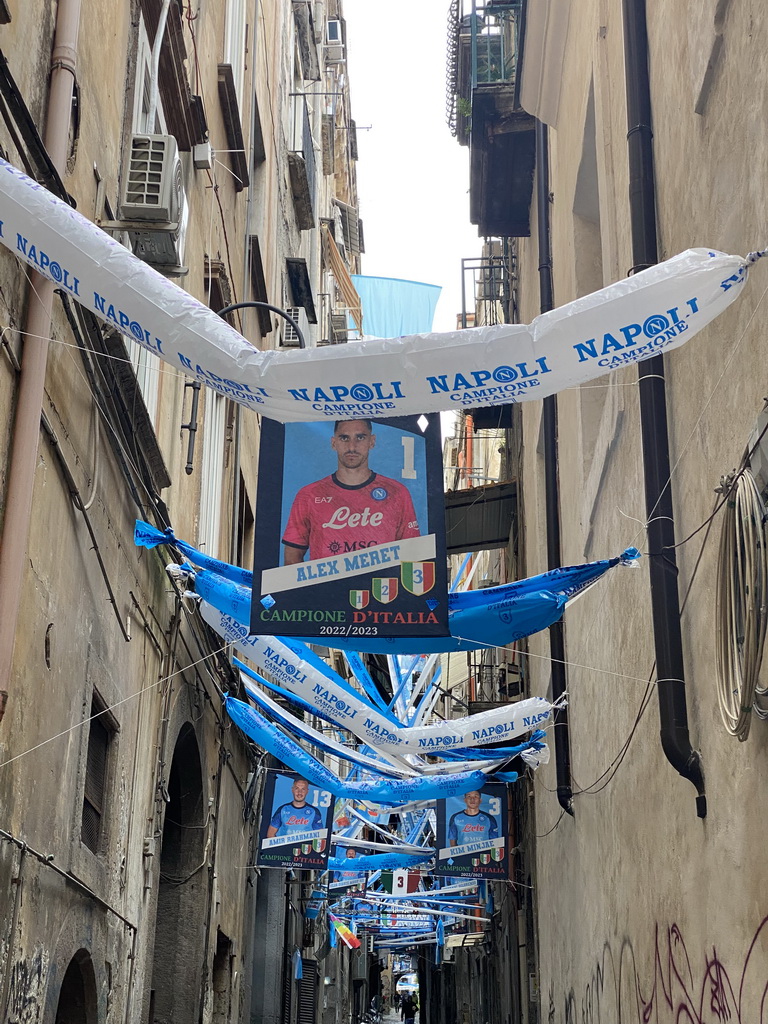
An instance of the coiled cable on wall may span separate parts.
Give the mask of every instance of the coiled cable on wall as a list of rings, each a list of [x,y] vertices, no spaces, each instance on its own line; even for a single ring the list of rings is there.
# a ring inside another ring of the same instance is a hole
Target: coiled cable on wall
[[[747,467],[723,482],[723,492],[727,497],[718,560],[716,603],[716,660],[719,703],[722,719],[727,731],[743,742],[748,738],[753,712],[761,719],[768,719],[768,688],[759,688],[758,683],[768,619],[768,553],[766,549],[766,510],[754,477]]]

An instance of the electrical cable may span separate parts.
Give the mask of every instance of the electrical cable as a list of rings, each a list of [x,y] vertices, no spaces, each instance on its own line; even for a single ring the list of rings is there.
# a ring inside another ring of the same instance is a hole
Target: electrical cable
[[[655,660],[649,674],[649,678],[634,722],[627,737],[606,769],[586,787],[579,787],[572,795],[595,795],[607,787],[613,779],[621,766],[648,706],[655,686],[653,675],[656,665]],[[709,537],[715,515],[722,506],[722,501],[716,501],[714,512],[686,540],[690,539],[703,528],[707,527],[693,570],[680,607],[681,617],[685,609],[693,587]],[[749,458],[753,453],[756,446],[752,447],[745,458]],[[538,786],[543,786],[541,779],[536,776],[535,780]],[[560,821],[559,818],[552,830],[556,828]]]
[[[743,469],[732,479],[725,479],[723,490],[727,498],[719,550],[716,593],[716,647],[717,687],[721,717],[728,733],[744,742],[749,734],[753,711],[760,719],[768,719],[768,688],[759,688],[758,682],[768,621],[768,551],[766,547],[766,510],[751,470]]]

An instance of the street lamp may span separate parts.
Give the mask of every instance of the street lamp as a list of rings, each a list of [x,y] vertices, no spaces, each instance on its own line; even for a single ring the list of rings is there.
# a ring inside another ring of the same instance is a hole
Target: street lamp
[[[200,382],[195,380],[187,383],[184,387],[191,387],[193,394],[189,422],[181,424],[181,428],[189,431],[187,459],[184,471],[190,476],[195,466],[193,462],[195,443],[195,437],[198,427],[197,421],[200,386]],[[301,349],[305,349],[306,345],[304,337],[300,327],[294,318],[281,308],[263,301],[250,300],[231,304],[219,310],[217,314],[222,317],[238,309],[249,307],[265,308],[282,316],[294,329]]]
[[[303,349],[306,348],[305,340],[302,332],[297,322],[283,309],[266,302],[260,301],[252,300],[231,304],[218,311],[218,315],[222,317],[238,309],[246,307],[254,307],[265,308],[274,312],[284,317],[296,332],[299,342],[299,347]]]

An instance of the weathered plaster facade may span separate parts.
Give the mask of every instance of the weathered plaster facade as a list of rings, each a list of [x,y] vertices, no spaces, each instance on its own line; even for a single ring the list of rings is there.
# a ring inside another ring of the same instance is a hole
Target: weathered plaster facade
[[[661,750],[656,693],[635,725],[655,671],[648,575],[644,500],[637,375],[633,367],[558,395],[563,564],[616,555],[631,542],[646,555],[637,569],[618,571],[567,610],[566,632],[574,817],[562,813],[555,795],[554,765],[535,775],[541,1018],[551,1021],[761,1020],[768,959],[768,874],[760,852],[765,836],[768,739],[764,723],[756,720],[744,745],[727,735],[720,720],[715,681],[715,594],[719,520],[686,541],[712,513],[720,478],[739,465],[766,395],[765,266],[755,266],[742,299],[692,342],[665,358],[689,727],[693,746],[701,751],[707,790],[708,817],[696,818],[693,786],[675,773]],[[763,3],[660,2],[647,3],[660,259],[697,245],[743,254],[763,246],[768,220],[761,172],[768,160],[764,123],[768,86],[763,56],[768,39],[768,14]],[[571,7],[557,126],[550,133],[550,183],[555,302],[559,305],[626,275],[632,265],[628,194],[627,126],[621,5],[590,0]],[[542,457],[537,451],[541,409],[523,404],[522,514],[527,575],[546,569]],[[530,239],[521,240],[521,320],[528,321],[539,312],[535,208]],[[545,693],[549,682],[547,634],[530,638],[530,692]]]
[[[259,419],[224,402],[217,430],[202,389],[191,473],[186,472],[192,394],[185,378],[153,361],[138,375],[147,412],[103,372],[109,362],[82,320],[76,337],[55,295],[28,533],[6,531],[2,541],[27,551],[11,674],[0,686],[8,695],[0,743],[0,1018],[20,1024],[76,1019],[95,1022],[268,1021],[279,1015],[287,952],[272,934],[278,953],[263,992],[253,992],[259,902],[270,898],[253,867],[261,781],[257,755],[222,713],[219,691],[238,685],[220,645],[163,572],[170,553],[139,550],[132,541],[135,518],[171,523],[176,533],[229,560],[252,558]],[[214,303],[213,277],[227,278],[219,300],[265,299],[280,307],[296,305],[286,272],[286,257],[304,257],[313,294],[327,293],[331,309],[338,300],[335,283],[321,257],[320,222],[332,220],[336,178],[345,180],[343,202],[356,206],[355,171],[346,151],[338,151],[336,165],[323,166],[320,145],[304,158],[316,162],[314,227],[301,229],[286,157],[295,147],[293,93],[341,92],[332,110],[340,126],[349,118],[348,84],[325,58],[325,18],[339,16],[338,5],[276,2],[172,3],[167,32],[187,50],[174,66],[205,113],[197,141],[209,140],[215,153],[211,168],[194,168],[191,149],[180,153],[190,219],[183,259],[189,273],[174,280],[201,300]],[[62,179],[81,214],[100,221],[116,219],[127,143],[134,131],[143,32],[149,45],[161,4],[155,0],[81,4],[77,47],[76,106]],[[58,5],[10,0],[11,21],[0,28],[0,46],[32,120],[42,133],[46,120],[49,70]],[[28,285],[26,272],[5,249],[0,255],[0,523],[5,517]],[[243,78],[238,111],[251,185],[240,190],[219,88],[221,65],[240,58]],[[277,347],[282,336],[277,316],[263,334],[254,309],[234,321],[257,347]],[[5,122],[0,129],[2,156],[21,168],[29,156]],[[325,98],[307,96],[313,138],[320,140]],[[162,77],[172,57],[161,51],[160,105],[181,101]],[[253,237],[258,239],[265,294],[254,294]],[[299,41],[299,16],[311,8],[315,27]],[[310,959],[299,926],[285,934]],[[281,879],[276,913],[281,933],[286,912]],[[238,17],[243,34],[241,50],[228,42]],[[310,345],[324,340],[320,323],[307,331]],[[102,790],[93,796],[94,771]],[[315,52],[312,70],[302,59]]]

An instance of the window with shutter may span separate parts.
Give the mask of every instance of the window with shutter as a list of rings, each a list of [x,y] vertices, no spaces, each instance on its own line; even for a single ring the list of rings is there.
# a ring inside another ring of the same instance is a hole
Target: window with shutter
[[[302,977],[299,982],[297,1024],[316,1024],[317,1008],[317,990],[318,966],[316,961],[306,958],[302,958]]]
[[[336,206],[340,216],[344,245],[348,254],[356,254],[361,252],[360,236],[357,210],[353,207],[338,200],[333,200]]]
[[[113,731],[106,717],[104,704],[94,696],[91,706],[91,719],[89,725],[89,733],[81,826],[81,839],[84,845],[94,853],[98,853],[101,845],[106,807],[109,747]]]

